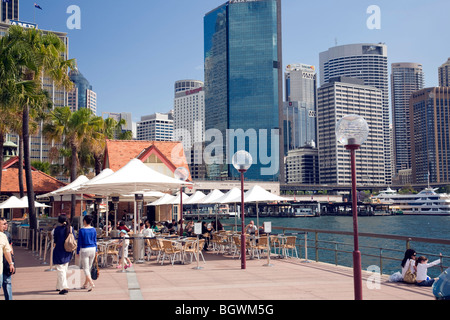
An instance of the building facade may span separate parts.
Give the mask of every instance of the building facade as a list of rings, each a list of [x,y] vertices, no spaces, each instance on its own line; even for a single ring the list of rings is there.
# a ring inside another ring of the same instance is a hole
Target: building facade
[[[447,62],[446,62],[441,66],[438,68],[439,82],[439,86],[442,87],[450,87],[450,58],[448,58]]]
[[[188,161],[192,179],[205,179],[206,169],[203,157],[205,126],[205,105],[204,82],[196,80],[180,80],[175,82],[174,115],[174,141],[181,141]]]
[[[8,22],[8,20],[19,20],[19,0],[10,0],[4,1],[2,0],[0,3],[0,12],[1,22]]]
[[[173,141],[173,127],[174,123],[173,116],[173,111],[167,113],[157,113],[141,117],[141,121],[137,123],[137,140],[152,141]]]
[[[392,169],[391,150],[390,146],[391,136],[389,127],[390,121],[389,90],[388,61],[387,46],[383,44],[367,44],[352,44],[333,47],[319,54],[320,71],[320,84],[321,86],[330,81],[332,78],[341,76],[362,79],[365,85],[374,87],[381,90],[382,96],[383,107],[380,113],[383,122],[384,144],[385,181],[386,184],[391,184],[392,178]]]
[[[319,168],[319,157],[317,148],[309,147],[304,147],[290,150],[285,158],[285,175],[287,184],[313,184],[317,185],[320,183]]]
[[[395,166],[395,175],[401,170],[411,169],[411,154],[409,118],[409,102],[412,92],[424,89],[424,75],[422,65],[417,63],[393,63],[391,66],[391,83],[392,105],[393,135],[393,155]]]
[[[306,146],[315,146],[317,143],[316,123],[317,101],[317,76],[314,66],[302,64],[293,64],[287,66],[285,73],[285,91],[286,93],[284,105],[284,147],[285,155],[290,150],[300,148]]]
[[[427,88],[413,93],[410,100],[411,142],[412,166],[412,176],[414,183],[427,183],[428,179],[432,183],[450,182],[450,123],[449,119],[450,115],[450,87],[436,87],[432,88]]]
[[[326,184],[351,185],[351,175],[350,156],[345,147],[338,143],[336,136],[336,124],[344,115],[355,114],[362,116],[368,123],[370,134],[367,140],[357,152],[356,162],[357,170],[357,183],[361,185],[381,185],[385,183],[384,146],[384,139],[383,120],[380,116],[383,110],[383,95],[381,90],[374,87],[364,85],[364,81],[360,79],[342,77],[338,77],[323,85],[318,90],[318,135],[320,184]]]
[[[240,173],[231,165],[231,159],[236,151],[244,149],[251,153],[254,162],[246,174],[246,178],[252,180],[272,181],[282,179],[280,152],[283,148],[280,119],[282,118],[282,98],[281,41],[281,0],[231,0],[206,14],[204,18],[205,109],[205,131],[209,134],[205,138],[205,152],[209,154],[207,173],[207,179],[238,178]]]
[[[69,72],[69,76],[71,80],[74,84],[74,89],[69,93],[68,104],[72,112],[76,111],[82,108],[86,108],[90,110],[96,115],[97,109],[97,97],[96,93],[92,89],[92,87],[87,79],[79,71],[77,67]]]

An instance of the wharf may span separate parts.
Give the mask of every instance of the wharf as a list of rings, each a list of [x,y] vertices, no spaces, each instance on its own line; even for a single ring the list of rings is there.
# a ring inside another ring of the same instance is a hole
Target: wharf
[[[100,278],[95,281],[96,287],[90,292],[84,289],[72,289],[65,295],[59,295],[55,289],[56,281],[56,271],[49,271],[49,265],[43,265],[31,251],[21,247],[14,247],[17,271],[12,280],[14,300],[168,300],[181,305],[184,301],[198,301],[213,300],[223,303],[241,300],[273,301],[282,300],[354,300],[353,281],[353,269],[319,262],[306,262],[302,259],[291,258],[285,259],[277,259],[271,258],[270,263],[274,266],[264,266],[268,259],[247,259],[247,268],[241,271],[239,259],[209,251],[204,253],[206,264],[200,262],[201,270],[195,269],[197,262],[183,265],[166,262],[162,266],[156,262],[153,255],[150,260],[140,264],[136,263],[124,272],[115,268],[100,268]],[[402,283],[389,283],[385,275],[380,277],[379,287],[369,288],[367,279],[374,279],[375,274],[363,270],[363,300],[435,300],[431,289]],[[0,300],[4,299],[0,293]]]

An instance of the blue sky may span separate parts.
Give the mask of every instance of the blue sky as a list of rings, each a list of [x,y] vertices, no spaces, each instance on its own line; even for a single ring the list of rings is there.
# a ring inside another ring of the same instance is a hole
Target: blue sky
[[[69,0],[20,0],[20,20],[31,22],[35,19],[40,29],[68,32],[70,44],[69,52],[70,58],[76,58],[80,70],[90,82],[98,96],[98,116],[102,111],[117,112],[132,112],[133,121],[139,121],[141,116],[159,112],[168,112],[173,106],[173,85],[176,80],[187,79],[203,80],[203,20],[204,14],[222,4],[225,0]],[[388,47],[389,64],[396,62],[421,62],[424,67],[426,86],[437,86],[437,68],[450,57],[449,24],[450,1],[446,0],[369,0],[318,0],[314,1],[282,0],[283,64],[300,63],[319,65],[319,53],[335,45],[365,42],[384,42]],[[368,30],[366,22],[371,15],[365,12],[370,5],[376,5],[380,7],[381,29]],[[70,16],[66,11],[71,4],[81,8],[81,30],[67,28],[67,21]],[[34,9],[35,1],[43,10]]]

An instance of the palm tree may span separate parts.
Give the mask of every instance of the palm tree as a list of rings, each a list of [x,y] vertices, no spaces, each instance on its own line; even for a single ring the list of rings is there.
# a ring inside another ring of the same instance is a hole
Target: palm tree
[[[30,119],[30,110],[42,106],[43,97],[40,83],[43,76],[48,76],[60,87],[70,88],[72,84],[68,76],[68,69],[73,66],[73,60],[65,60],[63,54],[66,50],[65,45],[59,37],[52,33],[43,34],[40,30],[32,29],[24,29],[19,26],[11,26],[7,33],[4,37],[10,45],[5,53],[6,58],[8,53],[16,58],[14,59],[4,59],[12,64],[11,68],[12,72],[8,75],[8,79],[17,83],[22,83],[22,96],[16,100],[21,100],[23,129],[22,134],[24,146],[24,157],[28,202],[29,206],[30,228],[32,230],[37,228],[37,224],[34,201],[34,191],[31,172],[30,147],[30,133],[29,127]]]
[[[102,118],[94,116],[91,110],[83,108],[71,113],[70,107],[59,107],[61,108],[56,108],[50,113],[51,117],[50,121],[44,125],[43,132],[44,136],[57,142],[62,143],[69,150],[71,155],[70,164],[71,168],[70,169],[71,181],[74,181],[78,176],[78,167],[79,159],[78,154],[84,140],[89,139],[103,138],[96,134],[94,128],[99,127],[101,124],[100,119]],[[72,200],[71,217],[74,217],[75,211],[75,195],[73,195]]]

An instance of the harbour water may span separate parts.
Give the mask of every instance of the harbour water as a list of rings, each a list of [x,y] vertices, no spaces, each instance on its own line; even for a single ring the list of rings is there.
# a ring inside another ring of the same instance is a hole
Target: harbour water
[[[411,237],[418,237],[450,240],[450,216],[404,216],[366,216],[358,217],[358,227],[360,233],[370,233]],[[322,216],[320,217],[296,218],[273,218],[269,217],[259,218],[259,224],[262,225],[264,221],[271,221],[273,227],[286,227],[353,232],[353,222],[351,216]],[[362,259],[363,269],[380,264],[379,258],[371,257],[365,257],[364,254],[379,255],[379,248],[383,248],[383,255],[402,260],[406,245],[406,241],[359,237],[360,250],[363,255]],[[411,241],[410,246],[419,254],[429,257],[430,262],[438,259],[439,253],[450,257],[450,246],[426,243],[422,243]],[[353,252],[353,237],[333,234],[320,234],[318,238],[322,241],[331,241],[345,244],[339,245],[339,249]],[[330,250],[319,250],[319,261],[335,263],[336,256],[334,251],[335,245],[321,243],[320,248],[329,246]],[[400,261],[395,261],[388,259],[383,259],[383,274],[391,274],[400,270]],[[352,253],[339,253],[338,264],[352,267]],[[308,234],[308,260],[314,260],[314,234]],[[438,267],[429,268],[429,275],[434,277],[442,273]],[[444,266],[450,266],[450,258],[444,259]],[[249,217],[244,221],[254,220],[256,224],[256,217]],[[298,235],[299,240],[303,239],[304,235]],[[400,250],[390,252],[384,249]],[[231,219],[223,222],[232,223]],[[298,241],[299,245],[303,245],[302,241]]]

